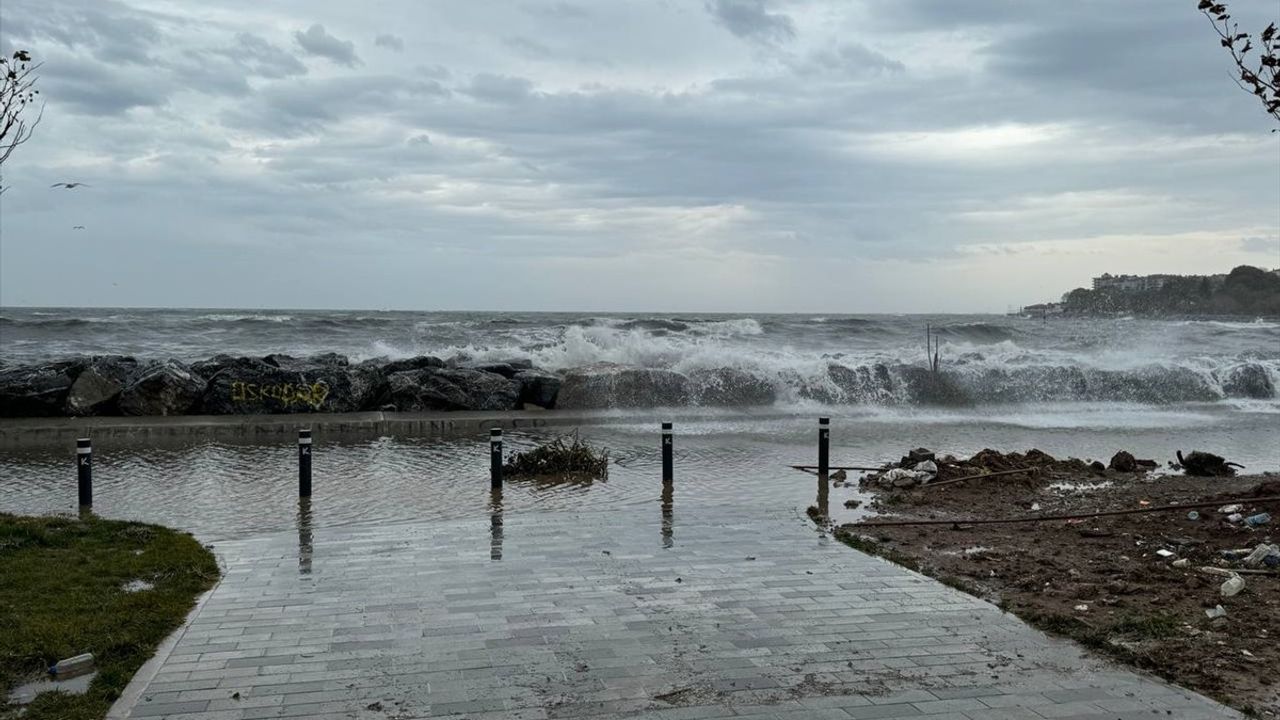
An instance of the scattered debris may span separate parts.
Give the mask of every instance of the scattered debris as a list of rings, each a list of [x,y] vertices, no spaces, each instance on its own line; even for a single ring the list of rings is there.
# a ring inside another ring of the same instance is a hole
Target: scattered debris
[[[1280,567],[1280,545],[1274,544],[1259,544],[1256,548],[1245,557],[1242,558],[1242,562],[1246,567],[1253,568],[1259,568],[1264,567],[1273,568]]]
[[[938,470],[933,481],[901,488],[879,481],[893,469],[919,471],[921,466],[887,468],[862,481],[869,498],[863,506],[880,514],[834,529],[833,536],[859,549],[881,555],[931,576],[950,579],[1039,627],[1068,636],[1235,706],[1274,707],[1280,697],[1280,642],[1280,564],[1280,556],[1269,547],[1277,544],[1275,519],[1280,511],[1280,478],[1269,476],[1206,478],[1182,473],[1149,476],[1102,467],[1100,474],[1084,460],[1054,458],[1040,452],[1008,453],[985,450],[967,459],[950,457],[940,448],[933,461]],[[1245,520],[1267,512],[1270,523],[1252,528]],[[975,475],[969,482],[947,482]],[[1257,657],[1242,656],[1245,647]],[[1233,524],[1226,517],[1239,513]]]
[[[1226,461],[1223,457],[1210,453],[1199,451],[1194,451],[1184,457],[1180,449],[1175,453],[1179,464],[1187,475],[1205,477],[1230,477],[1235,475],[1236,468],[1244,468],[1244,466],[1237,463]]]
[[[899,488],[911,487],[926,483],[934,476],[924,471],[912,470],[897,468],[884,473],[880,478],[880,482],[889,486]]]
[[[607,450],[597,450],[582,442],[575,433],[571,443],[566,444],[564,436],[551,442],[526,451],[514,454],[503,467],[503,472],[512,475],[585,475],[593,477],[607,477],[608,472],[609,456]]]

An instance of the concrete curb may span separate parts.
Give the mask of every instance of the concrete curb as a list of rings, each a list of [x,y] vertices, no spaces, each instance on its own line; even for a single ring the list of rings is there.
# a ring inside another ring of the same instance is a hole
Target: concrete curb
[[[227,575],[226,559],[215,553],[220,568],[221,576],[214,586],[200,596],[181,624],[163,640],[154,653],[135,673],[119,696],[106,713],[104,720],[126,720],[141,700],[145,691],[186,633],[194,619],[220,586]]]
[[[310,428],[318,439],[406,436],[444,437],[484,433],[493,428],[515,430],[547,427],[636,421],[635,415],[624,416],[607,412],[512,411],[508,412],[454,412],[408,413],[373,412],[330,414],[134,417],[38,418],[0,419],[0,451],[73,446],[76,438],[87,437],[117,445],[180,443],[205,440],[237,442],[293,442],[299,429]]]

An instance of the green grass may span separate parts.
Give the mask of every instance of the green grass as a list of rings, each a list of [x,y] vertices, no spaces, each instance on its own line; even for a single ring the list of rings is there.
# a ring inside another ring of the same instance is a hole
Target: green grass
[[[212,586],[220,573],[213,555],[191,536],[158,526],[93,518],[0,516],[0,629],[0,720],[19,717],[19,709],[2,704],[13,687],[39,677],[55,661],[90,651],[94,655],[98,673],[84,696],[51,691],[40,695],[20,716],[25,720],[84,720],[102,718],[137,670],[154,652],[159,643],[182,622],[199,595]],[[153,583],[155,588],[129,594],[121,587],[134,579]]]

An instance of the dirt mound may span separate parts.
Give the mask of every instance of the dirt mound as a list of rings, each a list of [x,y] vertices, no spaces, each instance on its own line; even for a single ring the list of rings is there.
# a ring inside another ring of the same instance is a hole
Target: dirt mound
[[[1251,524],[1243,518],[1265,514],[1280,518],[1280,501],[1245,501],[1241,499],[1280,496],[1280,477],[1207,477],[1146,473],[1136,457],[1133,472],[1126,458],[1100,471],[1078,459],[1058,460],[1038,450],[1007,453],[986,449],[965,461],[943,456],[938,462],[940,480],[1027,468],[1038,472],[980,477],[961,482],[901,488],[874,486],[871,506],[883,514],[867,521],[1012,519],[1054,515],[1078,518],[1009,524],[952,523],[873,527],[869,524],[841,525],[836,535],[857,548],[875,552],[997,603],[1045,630],[1069,636],[1089,646],[1236,706],[1280,711],[1280,569],[1263,562],[1250,565],[1246,557],[1275,543],[1280,528],[1270,519]],[[1091,518],[1090,513],[1205,504],[1211,506]],[[1226,595],[1221,588],[1234,572],[1245,584],[1238,594]],[[1217,503],[1242,506],[1224,513]]]

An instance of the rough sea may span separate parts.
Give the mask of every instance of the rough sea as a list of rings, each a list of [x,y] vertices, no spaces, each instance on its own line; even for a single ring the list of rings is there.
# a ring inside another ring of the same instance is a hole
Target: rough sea
[[[802,508],[813,502],[812,478],[785,466],[813,461],[816,416],[832,416],[833,463],[863,464],[890,461],[916,445],[963,456],[986,447],[1106,460],[1119,449],[1166,463],[1176,450],[1209,450],[1249,466],[1247,472],[1280,471],[1280,322],[1274,319],[1190,320],[1024,318],[983,315],[765,315],[81,309],[0,309],[0,366],[86,355],[115,354],[194,361],[220,353],[241,355],[339,353],[358,359],[422,355],[489,360],[527,358],[546,369],[561,370],[603,362],[694,371],[734,367],[772,384],[777,400],[765,408],[686,407],[612,411],[608,422],[582,427],[583,438],[609,448],[616,462],[607,481],[571,486],[511,485],[504,500],[507,512],[632,507],[641,513],[656,511],[662,495],[657,468],[658,420],[675,420],[677,429],[676,518],[744,503]],[[292,448],[202,441],[182,448],[96,447],[97,512],[173,524],[212,537],[291,527],[298,521]],[[316,499],[307,521],[320,525],[474,516],[489,513],[485,438],[353,438],[316,449]],[[0,454],[0,512],[74,511],[75,491],[71,449]],[[940,335],[940,365],[971,401],[942,407],[910,395],[909,384],[852,383],[876,375],[875,368],[926,367],[925,326]],[[510,449],[525,447],[565,429],[509,436]]]

